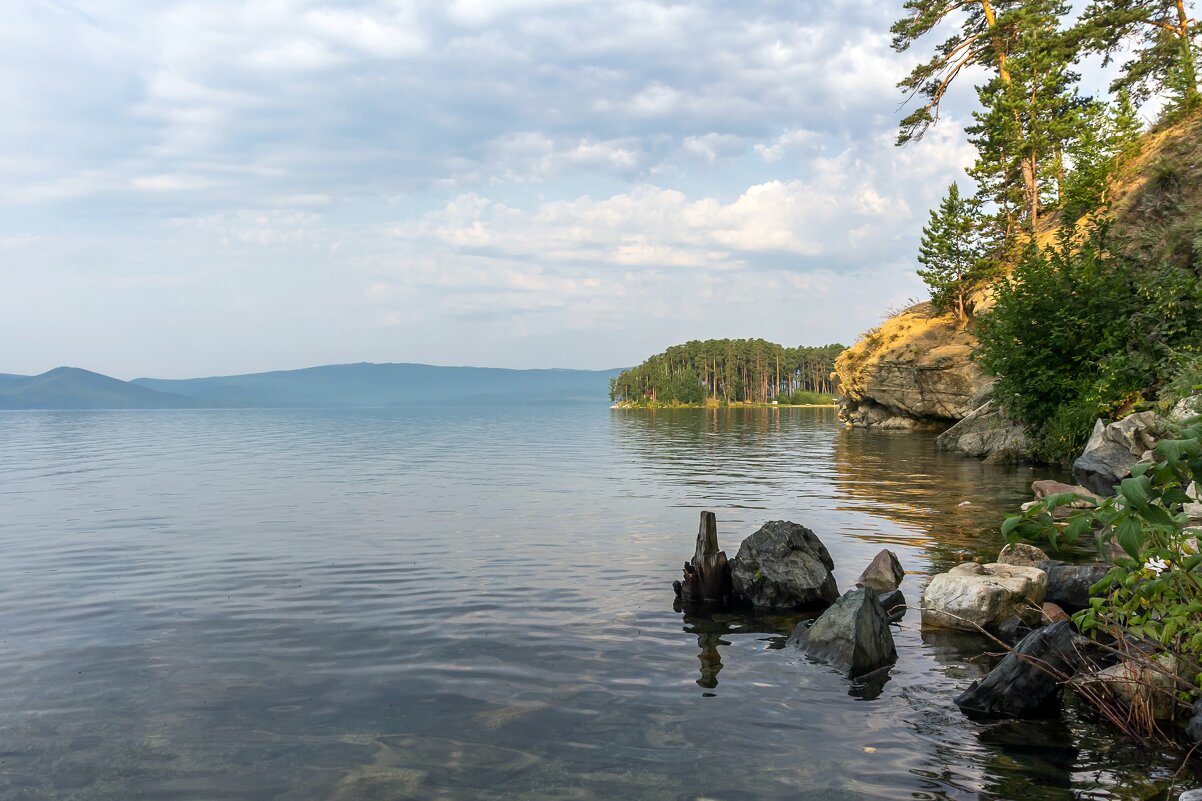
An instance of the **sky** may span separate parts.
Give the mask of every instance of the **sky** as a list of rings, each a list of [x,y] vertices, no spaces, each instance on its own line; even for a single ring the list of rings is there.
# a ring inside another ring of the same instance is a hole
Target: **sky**
[[[952,93],[942,122],[918,144],[894,147],[901,95],[894,85],[925,52],[893,53],[887,27],[901,12],[901,0],[690,0],[372,0],[331,3],[304,0],[104,1],[16,0],[0,31],[0,253],[0,372],[35,374],[59,365],[79,366],[123,378],[216,375],[359,361],[600,369],[632,365],[673,343],[713,337],[761,337],[787,345],[845,343],[926,291],[914,273],[917,242],[928,212],[974,157],[961,129],[973,96],[967,84]]]

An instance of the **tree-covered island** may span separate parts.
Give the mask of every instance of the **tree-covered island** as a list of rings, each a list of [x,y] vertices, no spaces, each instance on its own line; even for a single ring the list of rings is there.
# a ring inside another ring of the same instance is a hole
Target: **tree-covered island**
[[[636,406],[821,405],[832,405],[836,385],[832,374],[835,359],[846,347],[840,344],[789,348],[761,339],[712,339],[673,346],[610,380],[610,401],[623,406]]]

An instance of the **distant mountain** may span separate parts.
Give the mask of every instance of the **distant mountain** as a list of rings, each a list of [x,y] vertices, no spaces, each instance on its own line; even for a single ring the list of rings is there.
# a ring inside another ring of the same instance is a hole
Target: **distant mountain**
[[[78,368],[60,367],[33,377],[0,374],[0,409],[159,409],[212,407],[217,404],[207,401],[158,391]]]
[[[141,378],[131,382],[141,387],[231,405],[269,407],[304,406],[334,406],[379,407],[428,403],[520,403],[558,401],[604,402],[608,397],[609,378],[618,374],[620,370],[598,371],[555,369],[519,370],[495,368],[449,367],[415,364],[382,364],[360,363],[241,375],[177,380]]]

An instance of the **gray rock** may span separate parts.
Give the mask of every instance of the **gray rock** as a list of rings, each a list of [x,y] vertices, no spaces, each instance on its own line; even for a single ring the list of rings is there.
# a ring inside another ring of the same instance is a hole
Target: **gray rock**
[[[790,638],[790,642],[801,647],[807,655],[830,664],[852,678],[864,676],[896,661],[896,649],[886,616],[876,593],[871,588],[863,587],[845,594],[812,623],[800,623]]]
[[[899,588],[890,592],[878,594],[878,599],[885,612],[887,620],[891,623],[899,622],[904,616],[907,610],[907,601]]]
[[[968,456],[987,459],[991,462],[1014,462],[1030,457],[1031,444],[1023,426],[1007,418],[991,399],[970,412],[958,422],[936,438],[936,447],[941,450],[961,453]]]
[[[1022,619],[1016,616],[1012,616],[998,624],[994,633],[1002,641],[1009,644],[1014,644],[1019,642],[1029,634],[1030,634],[1033,628]]]
[[[1089,607],[1090,587],[1106,576],[1110,566],[1100,564],[1070,565],[1048,560],[1037,565],[1047,573],[1047,590],[1045,600],[1058,605],[1069,614]]]
[[[1202,789],[1192,789],[1184,792],[1178,797],[1178,801],[1202,801]]]
[[[1003,548],[998,557],[997,562],[1003,564],[1031,567],[1038,567],[1041,562],[1049,560],[1047,554],[1037,547],[1026,543],[1010,543]]]
[[[1165,431],[1166,422],[1153,412],[1149,411],[1131,415],[1119,421],[1106,425],[1100,420],[1096,421],[1093,432],[1082,453],[1073,463],[1072,474],[1075,481],[1101,496],[1111,496],[1119,482],[1131,475],[1131,468],[1145,457]]]
[[[1127,660],[1107,668],[1075,677],[1072,684],[1074,688],[1081,687],[1089,688],[1095,692],[1100,689],[1125,707],[1132,718],[1144,720],[1151,719],[1163,720],[1172,716],[1175,708],[1174,692],[1177,669],[1176,659],[1170,655],[1162,655],[1154,659],[1138,654],[1136,658]]]
[[[1202,413],[1202,395],[1194,395],[1188,398],[1184,398],[1175,405],[1169,414],[1170,419],[1181,422],[1188,420]]]
[[[898,589],[905,573],[897,557],[892,551],[886,549],[879,552],[856,580],[856,587],[868,587],[879,593],[885,593]]]
[[[995,628],[1006,619],[1016,615],[1031,626],[1038,622],[1041,605],[1045,598],[1047,574],[1039,568],[995,563],[986,565],[968,562],[956,566],[946,573],[934,576],[928,584],[921,603],[923,627],[960,629],[970,631]]]
[[[813,531],[801,525],[787,521],[771,521],[743,541],[735,558],[730,563],[731,575],[735,596],[757,607],[786,609],[826,607],[838,599],[839,593],[832,571],[834,565],[827,549]]]
[[[1187,726],[1187,734],[1192,741],[1202,743],[1202,699],[1194,702],[1192,717]]]
[[[974,683],[954,701],[964,713],[974,716],[1022,718],[1040,715],[1055,703],[1060,684],[1072,676],[1083,662],[1078,649],[1081,638],[1075,634],[1069,622],[1065,621],[1033,631],[983,679]]]

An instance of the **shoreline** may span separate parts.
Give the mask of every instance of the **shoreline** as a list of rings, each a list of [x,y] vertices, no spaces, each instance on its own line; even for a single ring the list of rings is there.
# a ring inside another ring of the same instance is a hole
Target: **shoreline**
[[[755,408],[834,408],[838,405],[833,402],[821,404],[787,404],[765,403],[751,403],[739,402],[722,405],[714,404],[699,404],[659,403],[616,403],[611,405],[610,409],[640,409],[644,410],[673,409],[732,409]]]

